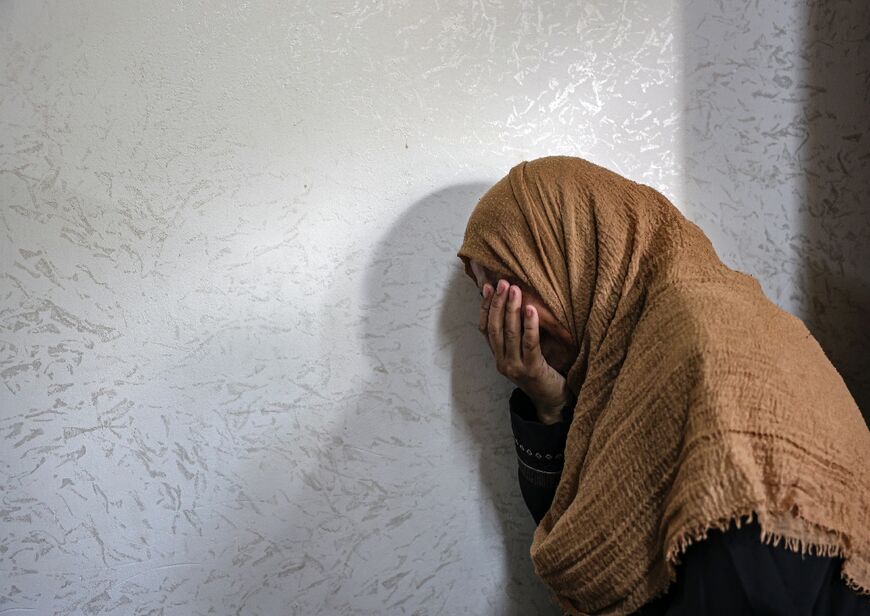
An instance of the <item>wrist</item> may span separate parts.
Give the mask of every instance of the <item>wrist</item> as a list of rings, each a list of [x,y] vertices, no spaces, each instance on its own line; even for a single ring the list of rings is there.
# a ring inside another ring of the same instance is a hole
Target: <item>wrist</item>
[[[566,383],[563,387],[559,397],[555,400],[544,402],[534,401],[538,421],[546,425],[550,425],[562,421],[562,411],[571,399],[571,396]]]
[[[561,407],[557,408],[549,409],[538,409],[536,415],[538,421],[543,424],[550,425],[560,422],[562,420],[561,413]]]

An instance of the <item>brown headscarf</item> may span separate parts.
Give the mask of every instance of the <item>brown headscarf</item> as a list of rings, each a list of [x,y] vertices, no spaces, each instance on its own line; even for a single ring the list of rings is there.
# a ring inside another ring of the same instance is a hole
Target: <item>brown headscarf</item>
[[[520,163],[483,196],[472,213],[459,254],[471,279],[470,257],[499,274],[512,275],[534,290],[571,332],[580,352],[566,379],[577,401],[566,447],[564,469],[552,505],[535,532],[530,552],[536,571],[570,614],[619,614],[632,612],[667,589],[683,551],[713,528],[723,529],[755,517],[763,530],[761,541],[782,542],[790,549],[844,558],[842,577],[857,591],[870,593],[870,434],[845,384],[803,322],[767,300],[757,280],[722,264],[705,234],[655,190],[577,157],[553,156]]]

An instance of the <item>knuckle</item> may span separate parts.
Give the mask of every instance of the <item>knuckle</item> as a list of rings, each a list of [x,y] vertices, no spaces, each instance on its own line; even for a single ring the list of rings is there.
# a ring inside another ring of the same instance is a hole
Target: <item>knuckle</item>
[[[523,371],[522,367],[515,364],[511,364],[506,367],[505,375],[512,379],[519,379],[523,375]]]

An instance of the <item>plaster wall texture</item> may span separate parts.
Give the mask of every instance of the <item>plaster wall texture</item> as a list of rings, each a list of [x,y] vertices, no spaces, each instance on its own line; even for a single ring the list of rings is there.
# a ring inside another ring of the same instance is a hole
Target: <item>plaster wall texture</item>
[[[809,81],[800,43],[807,22],[802,2],[781,0],[733,14],[706,0],[685,11],[672,2],[294,2],[287,5],[208,2],[37,2],[0,3],[0,479],[0,612],[42,614],[557,614],[527,559],[533,525],[519,494],[507,412],[510,384],[496,373],[488,348],[475,329],[478,295],[455,258],[466,218],[478,198],[516,162],[550,154],[580,155],[660,190],[709,233],[728,263],[759,278],[774,300],[798,314],[813,307],[804,256],[839,265],[853,288],[866,293],[868,279],[853,251],[866,250],[867,220],[843,214],[822,231],[814,224],[831,214],[801,166],[843,160],[848,174],[834,168],[841,214],[867,194],[867,121],[833,93],[820,98],[817,83],[834,84],[837,73],[857,84],[855,55],[868,51],[854,36],[818,53],[833,65]],[[845,340],[864,332],[819,319],[844,358],[854,357]],[[799,145],[818,126],[841,131],[840,137]],[[843,296],[827,312],[849,314],[862,296]],[[859,0],[841,5],[861,13]],[[740,115],[756,104],[752,121]]]

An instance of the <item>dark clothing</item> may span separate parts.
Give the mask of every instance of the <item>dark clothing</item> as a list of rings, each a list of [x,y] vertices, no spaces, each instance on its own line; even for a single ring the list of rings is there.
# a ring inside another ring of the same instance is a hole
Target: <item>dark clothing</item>
[[[521,389],[516,388],[510,398],[511,421],[518,461],[518,474],[520,487],[524,500],[537,524],[549,508],[561,475],[564,459],[564,451],[567,434],[573,414],[573,402],[568,404],[562,412],[563,420],[554,424],[546,425],[537,420],[535,405]]]
[[[855,615],[870,616],[870,596],[858,594],[847,586],[839,575],[842,559],[799,554],[780,545],[773,546],[760,542],[761,529],[755,522],[737,527],[732,525],[727,531],[710,531],[707,538],[690,545],[677,568],[677,578],[665,595],[647,604],[636,613],[641,616],[667,616],[756,614],[821,616],[826,615]],[[552,502],[564,462],[564,449],[573,411],[573,401],[562,410],[562,421],[548,426],[537,421],[534,403],[517,387],[510,397],[511,421],[518,459],[518,476],[522,496],[536,523],[540,522]]]
[[[706,539],[689,546],[677,570],[677,579],[664,596],[649,603],[636,613],[641,616],[679,616],[701,614],[712,616],[742,614],[821,616],[826,615],[870,615],[870,596],[858,594],[847,586],[840,575],[841,559],[799,554],[780,545],[776,547],[760,542],[761,529],[756,522],[738,527],[731,526],[727,531],[711,531]]]

